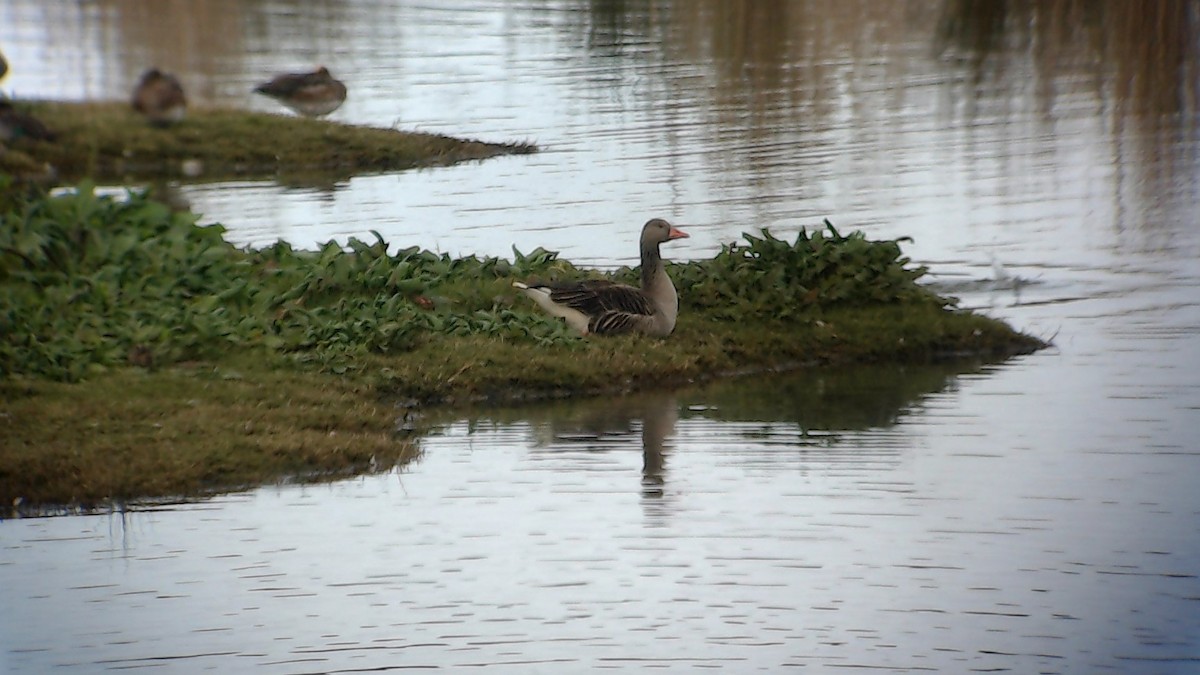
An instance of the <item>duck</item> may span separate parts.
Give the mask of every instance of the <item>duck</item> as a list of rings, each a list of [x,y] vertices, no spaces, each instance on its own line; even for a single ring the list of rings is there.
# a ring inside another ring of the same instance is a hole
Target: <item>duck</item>
[[[183,88],[177,78],[156,68],[151,68],[144,72],[133,92],[131,103],[134,110],[143,115],[152,125],[164,127],[182,120],[186,113],[187,103]]]
[[[331,113],[340,107],[347,97],[347,89],[344,83],[334,78],[326,66],[321,66],[315,71],[307,73],[287,73],[278,75],[269,81],[257,86],[254,91],[274,99],[299,114],[308,117],[320,117]]]
[[[26,138],[36,141],[53,141],[57,138],[56,134],[48,129],[42,122],[31,115],[15,108],[9,100],[0,97],[0,141],[6,144],[21,138]]]
[[[641,282],[639,287],[598,279],[549,284],[527,284],[514,281],[513,286],[525,294],[550,315],[565,319],[568,325],[582,335],[607,335],[636,332],[655,337],[667,337],[674,331],[678,314],[678,296],[661,256],[660,245],[666,242],[689,237],[687,233],[661,218],[653,218],[645,223],[640,236]]]

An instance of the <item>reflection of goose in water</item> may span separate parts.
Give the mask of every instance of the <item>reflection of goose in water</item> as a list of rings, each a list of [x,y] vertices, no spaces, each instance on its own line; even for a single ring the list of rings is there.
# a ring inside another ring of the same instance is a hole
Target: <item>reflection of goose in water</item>
[[[665,394],[659,396],[645,398],[645,405],[642,409],[642,427],[641,431],[643,452],[642,491],[645,496],[662,496],[665,483],[665,452],[668,448],[667,442],[674,436],[676,423],[678,419],[678,403],[673,396]]]
[[[642,482],[643,493],[649,496],[662,496],[665,482],[665,452],[674,433],[679,412],[677,399],[672,392],[643,392],[606,400],[576,401],[543,408],[547,423],[537,431],[538,446],[545,448],[568,446],[582,446],[592,451],[627,450],[639,431],[643,455]]]

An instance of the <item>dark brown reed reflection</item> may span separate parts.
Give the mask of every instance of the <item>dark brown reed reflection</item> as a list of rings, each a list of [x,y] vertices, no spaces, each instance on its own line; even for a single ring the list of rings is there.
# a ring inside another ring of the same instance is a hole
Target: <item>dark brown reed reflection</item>
[[[974,70],[976,81],[1004,74],[1008,62],[1029,52],[1041,81],[1089,70],[1094,77],[1087,79],[1097,95],[1111,95],[1118,106],[1129,112],[1153,115],[1193,112],[1200,102],[1200,90],[1195,86],[1200,3],[1195,0],[1150,0],[1130,3],[1117,0],[945,0],[942,6],[937,38],[940,52],[961,54]],[[1054,97],[1058,89],[1044,86],[1038,90],[1043,96]]]
[[[671,3],[668,20],[671,24],[666,47],[672,58],[711,66],[714,83],[711,104],[715,121],[713,132],[723,135],[743,129],[747,143],[779,136],[780,132],[823,125],[836,109],[837,78],[841,67],[834,44],[852,44],[855,38],[851,29],[858,3],[807,2],[742,0]],[[875,7],[885,8],[893,3],[878,3]],[[676,86],[688,87],[683,81]]]
[[[98,0],[90,3],[49,5],[45,8],[48,34],[56,44],[87,44],[98,27],[106,42],[120,47],[107,51],[112,60],[100,64],[102,81],[88,84],[101,88],[95,94],[101,98],[113,98],[112,92],[128,92],[145,68],[154,67],[179,75],[190,102],[208,102],[216,96],[216,75],[241,62],[246,50],[246,16],[260,11],[259,3],[228,0],[201,0],[183,3],[147,3],[134,0]]]
[[[196,0],[189,2],[142,2],[138,0],[98,0],[90,3],[48,5],[44,10],[47,36],[56,44],[89,44],[98,32],[106,42],[119,47],[105,50],[106,61],[98,64],[99,81],[88,82],[88,87],[97,98],[113,98],[113,92],[127,92],[141,72],[153,66],[180,76],[190,102],[201,104],[241,104],[251,99],[248,88],[229,84],[229,74],[236,73],[239,84],[270,76],[271,72],[242,73],[251,56],[266,54],[266,60],[297,67],[328,62],[347,47],[336,40],[347,30],[353,30],[352,3],[330,2],[265,3],[260,0]],[[287,35],[280,36],[278,23],[286,24]],[[271,16],[284,17],[284,21],[271,22]],[[90,70],[96,66],[84,64]]]
[[[1032,50],[1042,78],[1074,63],[1111,64],[1108,76],[1118,98],[1152,113],[1195,109],[1200,92],[1194,85],[1198,0],[944,0],[937,2],[878,3],[865,0],[714,0],[658,3],[617,0],[589,0],[579,21],[565,21],[565,30],[586,30],[588,47],[615,56],[626,43],[658,44],[666,58],[711,65],[718,79],[717,101],[745,100],[761,111],[789,99],[796,104],[816,104],[831,98],[831,84],[846,64],[837,59],[839,53],[862,65],[879,56],[883,43],[901,44],[925,32],[939,51],[956,50],[978,69],[1002,52]],[[188,3],[144,3],[133,0],[100,0],[83,8],[59,9],[49,18],[65,26],[97,19],[106,23],[119,44],[139,47],[119,51],[126,70],[139,73],[149,62],[172,72],[216,73],[229,68],[221,63],[263,50],[281,51],[278,45],[261,44],[268,38],[265,3],[204,0]],[[341,2],[296,3],[292,12],[296,40],[330,52],[332,28],[356,18]],[[188,83],[201,98],[213,96],[211,77]],[[528,15],[537,12],[523,7],[512,12]]]
[[[823,197],[813,186],[835,169],[830,156],[860,156],[872,164],[892,161],[899,143],[930,144],[943,139],[920,135],[931,113],[964,132],[966,145],[992,144],[1018,154],[1031,152],[1030,136],[1075,132],[1089,118],[1100,120],[1110,154],[1102,165],[1114,172],[1116,212],[1135,217],[1134,228],[1189,221],[1196,199],[1195,137],[1200,99],[1200,0],[940,0],[883,3],[860,0],[699,0],[690,2],[591,2],[589,17],[563,23],[564,32],[586,28],[592,53],[636,63],[638,86],[651,92],[628,99],[671,139],[678,137],[677,120],[697,106],[709,119],[702,129],[717,174],[734,164],[766,201],[783,193],[800,200]],[[996,188],[1001,194],[1021,192],[1023,177],[1017,175]],[[668,142],[683,149],[688,138]]]
[[[983,77],[985,62],[988,56],[1001,50],[1001,43],[1010,12],[1008,3],[1002,1],[980,0],[945,0],[938,24],[936,50],[940,55],[949,56],[957,52],[969,63],[977,85]]]
[[[965,65],[975,86],[974,96],[1015,91],[1032,70],[1037,112],[1047,121],[1062,117],[1059,109],[1077,106],[1082,99],[1108,122],[1119,200],[1136,202],[1122,205],[1138,227],[1150,229],[1191,221],[1197,197],[1195,149],[1200,92],[1200,0],[1148,0],[1140,3],[1115,0],[944,0],[938,25],[937,50],[945,62]]]

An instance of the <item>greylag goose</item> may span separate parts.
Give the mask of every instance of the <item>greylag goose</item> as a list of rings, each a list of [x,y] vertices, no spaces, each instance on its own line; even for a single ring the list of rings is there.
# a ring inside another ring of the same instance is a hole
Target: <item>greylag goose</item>
[[[640,237],[641,283],[639,288],[604,280],[588,280],[558,284],[530,285],[519,282],[513,284],[551,315],[565,319],[570,326],[583,335],[640,332],[657,337],[667,337],[675,327],[678,311],[678,297],[674,286],[666,271],[660,252],[661,243],[690,236],[662,219],[656,218],[646,222]]]
[[[317,117],[331,113],[343,104],[347,95],[345,84],[334,78],[326,67],[322,66],[310,73],[290,73],[278,75],[271,80],[256,87],[254,91],[274,99],[301,115],[309,117]]]
[[[186,113],[187,102],[182,86],[174,76],[163,72],[156,68],[151,68],[144,73],[133,91],[131,103],[134,110],[143,115],[154,126],[166,126],[183,119]]]

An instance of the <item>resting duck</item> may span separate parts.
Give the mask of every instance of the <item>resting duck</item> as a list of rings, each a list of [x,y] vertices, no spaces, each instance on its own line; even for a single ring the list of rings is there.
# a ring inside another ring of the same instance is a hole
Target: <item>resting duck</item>
[[[48,129],[42,122],[31,115],[15,108],[9,100],[0,97],[0,143],[9,143],[21,138],[26,138],[36,141],[56,141],[56,134]]]
[[[345,84],[334,78],[326,67],[322,66],[316,71],[309,73],[291,73],[278,75],[271,80],[256,87],[254,91],[274,99],[300,114],[309,117],[316,117],[326,115],[339,108],[346,99],[347,91]]]
[[[640,237],[641,283],[639,288],[604,280],[588,280],[558,284],[530,285],[519,282],[512,284],[531,298],[549,314],[565,319],[569,325],[583,335],[638,332],[657,337],[665,337],[671,334],[675,326],[678,313],[678,299],[675,287],[667,274],[660,252],[661,243],[690,236],[662,219],[654,218],[645,224]]]
[[[186,113],[187,103],[183,88],[178,80],[172,75],[163,72],[156,68],[151,68],[144,73],[133,91],[131,103],[134,110],[141,114],[154,126],[166,126],[182,120]]]

